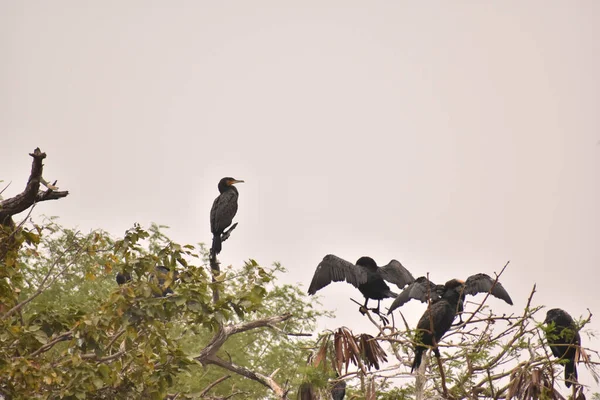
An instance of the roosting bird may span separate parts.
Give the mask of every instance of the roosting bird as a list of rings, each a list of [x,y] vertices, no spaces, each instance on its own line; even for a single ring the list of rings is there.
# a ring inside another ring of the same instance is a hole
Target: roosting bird
[[[305,382],[300,385],[298,392],[297,397],[298,400],[316,400],[317,398],[316,392],[312,385],[307,382]]]
[[[553,355],[560,360],[566,360],[565,366],[565,386],[570,387],[573,382],[577,382],[576,355],[578,346],[581,344],[581,339],[574,321],[572,317],[565,311],[561,309],[556,308],[548,311],[544,322],[549,328],[546,332],[546,338]]]
[[[238,208],[238,198],[239,194],[237,189],[233,185],[237,183],[243,183],[243,180],[237,180],[231,177],[226,177],[219,180],[218,187],[220,194],[214,201],[210,213],[210,219],[211,231],[213,235],[211,250],[211,254],[215,256],[221,252],[223,238],[222,236],[226,228],[232,224],[233,219],[237,212]]]
[[[415,349],[415,358],[412,365],[411,373],[420,366],[423,354],[429,347],[433,347],[434,354],[439,358],[440,354],[437,345],[441,339],[450,328],[456,316],[456,312],[461,295],[461,287],[463,284],[458,280],[454,279],[445,283],[442,295],[432,302],[420,319],[417,325],[417,330],[420,336],[420,342]]]
[[[164,266],[157,266],[155,269],[155,274],[152,274],[152,276],[156,276],[158,283],[162,290],[162,297],[173,293],[173,291],[169,285],[165,288],[163,287],[169,278],[170,269]],[[118,285],[122,285],[132,280],[130,273],[126,272],[118,272],[116,276],[116,280]],[[177,271],[174,271],[173,276],[173,280],[177,279],[178,275]]]
[[[386,265],[379,268],[372,258],[368,257],[362,257],[358,259],[355,265],[332,254],[325,256],[317,267],[308,290],[309,295],[313,295],[319,290],[333,282],[345,281],[358,288],[365,298],[364,308],[367,308],[368,300],[373,299],[378,301],[377,308],[371,310],[379,314],[380,301],[385,298],[395,297],[398,295],[391,291],[385,281],[391,282],[401,288],[414,281],[413,275],[396,260],[392,260]]]
[[[346,390],[346,382],[343,380],[339,380],[335,382],[335,383],[332,387],[332,388],[330,392],[333,400],[343,400],[345,396]]]
[[[420,277],[404,289],[395,299],[389,309],[388,314],[392,313],[396,309],[412,299],[416,299],[422,302],[427,302],[429,297],[433,301],[442,298],[450,283],[456,281],[450,287],[459,292],[459,297],[456,310],[458,314],[462,313],[464,306],[465,295],[474,295],[480,293],[489,293],[511,305],[513,304],[509,295],[500,282],[483,273],[479,273],[469,277],[465,282],[455,279],[449,281],[444,285],[437,285],[430,281],[425,277]]]

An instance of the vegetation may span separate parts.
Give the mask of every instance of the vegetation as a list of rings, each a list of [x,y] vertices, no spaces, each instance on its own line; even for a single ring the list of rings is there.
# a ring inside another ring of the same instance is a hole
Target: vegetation
[[[40,192],[42,153],[37,151],[26,191],[0,203],[0,396],[9,399],[186,399],[293,399],[300,384],[307,383],[325,400],[332,382],[339,378],[348,381],[347,399],[413,399],[451,398],[455,399],[512,398],[584,399],[585,386],[575,384],[567,396],[560,393],[563,368],[546,347],[541,306],[534,305],[535,285],[523,310],[513,315],[496,316],[484,301],[463,316],[465,323],[452,329],[440,343],[442,360],[426,358],[416,374],[410,374],[416,333],[401,321],[384,325],[367,314],[373,329],[355,333],[343,327],[332,332],[315,332],[317,318],[330,316],[296,287],[277,282],[286,269],[279,265],[265,267],[250,259],[244,265],[215,270],[203,245],[178,244],[169,239],[163,226],[134,226],[121,238],[114,238],[102,230],[84,233],[60,226],[52,218],[38,225],[30,221],[17,224],[11,218],[35,203],[65,197],[69,192],[59,192],[53,187]],[[595,364],[583,348],[580,357],[596,379]],[[133,280],[119,287],[115,282],[116,272],[128,272]],[[161,281],[154,275],[157,264],[169,267],[168,279]],[[578,322],[580,329],[591,319],[591,315]],[[162,295],[168,286],[174,293]]]

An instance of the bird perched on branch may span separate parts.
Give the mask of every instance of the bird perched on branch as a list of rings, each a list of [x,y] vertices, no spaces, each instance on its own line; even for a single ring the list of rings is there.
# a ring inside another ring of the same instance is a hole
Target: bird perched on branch
[[[377,308],[371,310],[379,314],[380,301],[385,298],[395,297],[398,295],[391,291],[385,281],[391,282],[401,288],[414,281],[413,275],[396,260],[392,260],[387,265],[379,267],[373,259],[369,257],[362,257],[357,260],[356,265],[338,257],[330,254],[325,256],[317,267],[308,290],[308,294],[313,295],[319,290],[333,282],[345,281],[358,288],[365,298],[364,308],[367,308],[368,300],[373,299],[378,301]]]
[[[222,242],[229,236],[224,237],[222,236],[226,228],[232,224],[233,219],[237,212],[238,208],[238,198],[239,194],[237,189],[233,185],[237,183],[243,183],[243,180],[237,180],[231,177],[226,177],[219,180],[218,187],[220,194],[214,201],[210,213],[210,220],[211,230],[213,237],[211,249],[211,253],[213,257],[220,253],[222,246]]]
[[[170,286],[172,281],[178,278],[178,273],[174,270],[172,278],[170,275],[170,269],[164,266],[156,266],[155,273],[151,274],[151,277],[156,277],[159,285],[162,291],[162,296],[174,293]],[[118,285],[122,285],[132,280],[130,273],[126,272],[118,272],[116,276],[116,280]]]
[[[300,400],[316,400],[317,398],[316,390],[314,389],[313,385],[307,382],[303,382],[300,386],[298,390],[297,399]]]
[[[511,305],[513,304],[509,295],[500,282],[483,273],[479,273],[469,277],[466,281],[455,279],[449,281],[444,285],[437,285],[430,281],[425,277],[420,277],[404,289],[395,299],[389,309],[388,314],[392,313],[396,309],[412,299],[416,299],[426,303],[429,299],[435,301],[441,298],[449,287],[459,292],[459,297],[456,310],[458,314],[462,313],[464,306],[465,295],[474,295],[480,293],[489,293]],[[452,281],[456,282],[449,286]]]
[[[343,400],[345,397],[347,383],[343,380],[337,380],[332,386],[330,392],[331,396],[333,400]]]
[[[388,314],[412,299],[416,299],[422,302],[431,302],[427,309],[417,324],[417,329],[420,334],[420,342],[415,349],[415,359],[412,366],[411,372],[421,364],[422,355],[429,347],[433,347],[434,353],[439,359],[440,355],[437,345],[444,335],[451,327],[455,317],[463,311],[465,296],[480,293],[489,293],[512,305],[512,301],[509,295],[499,282],[485,274],[481,273],[470,276],[466,281],[455,279],[449,281],[444,285],[436,285],[425,277],[420,277],[404,289],[396,298],[389,309]]]
[[[581,339],[574,321],[572,317],[565,311],[561,309],[556,308],[548,311],[544,323],[547,325],[546,336],[549,346],[554,356],[561,360],[566,360],[565,366],[565,386],[570,387],[573,382],[577,382],[576,358],[577,350],[581,343]]]
[[[461,296],[460,291],[462,283],[455,279],[446,283],[443,287],[444,289],[440,297],[432,302],[420,319],[417,325],[417,329],[420,342],[415,349],[415,358],[412,365],[411,373],[420,366],[423,354],[428,348],[433,347],[434,354],[439,358],[440,354],[437,345],[446,332],[450,329],[455,318],[458,305]]]

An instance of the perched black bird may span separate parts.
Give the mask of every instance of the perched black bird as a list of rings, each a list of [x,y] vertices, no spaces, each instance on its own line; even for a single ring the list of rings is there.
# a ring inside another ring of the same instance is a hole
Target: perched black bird
[[[565,311],[561,309],[556,308],[548,311],[544,322],[549,327],[545,334],[550,348],[554,356],[561,360],[566,360],[565,367],[565,385],[569,388],[573,382],[577,382],[578,377],[576,367],[576,354],[577,348],[581,343],[581,339],[574,321],[572,317]]]
[[[439,358],[440,354],[437,345],[444,335],[450,328],[455,318],[458,305],[461,296],[462,282],[455,279],[447,282],[444,286],[444,289],[440,297],[433,301],[419,320],[417,327],[419,334],[420,343],[415,347],[415,358],[412,365],[411,373],[420,366],[423,354],[429,347],[433,347],[434,354]]]
[[[316,392],[311,384],[307,382],[305,382],[300,385],[298,392],[297,397],[298,400],[316,400],[317,398]]]
[[[404,289],[395,299],[389,309],[388,314],[412,299],[416,299],[422,302],[427,302],[429,297],[433,301],[442,298],[450,282],[455,281],[458,283],[452,290],[458,290],[460,296],[457,305],[456,313],[462,313],[464,306],[465,295],[474,295],[480,293],[489,293],[511,305],[513,304],[509,295],[500,282],[483,273],[479,273],[471,276],[464,282],[456,279],[449,281],[444,285],[437,285],[430,281],[425,277],[420,277]]]
[[[237,212],[238,206],[238,198],[239,194],[237,190],[233,185],[237,183],[243,183],[243,180],[237,180],[230,177],[226,177],[219,180],[218,188],[220,195],[214,201],[211,209],[210,216],[211,231],[213,235],[211,250],[213,256],[219,254],[222,248],[222,235],[226,228],[230,226]]]
[[[116,276],[116,283],[117,281],[118,285],[122,285],[128,282],[132,279],[130,274],[127,272],[118,272]]]
[[[335,382],[335,383],[332,387],[332,388],[330,392],[333,400],[343,400],[345,396],[346,390],[346,382],[343,380],[339,380]]]
[[[162,296],[166,296],[168,294],[173,293],[173,291],[168,285],[165,289],[163,287],[169,278],[170,269],[164,266],[157,266],[155,269],[155,275],[158,281],[159,286],[162,288]],[[118,285],[122,285],[132,280],[131,275],[127,272],[118,272],[116,276],[116,280]],[[173,276],[173,280],[177,279],[178,275],[177,271],[174,271]],[[154,276],[154,274],[151,275]]]
[[[395,297],[398,295],[391,291],[385,281],[393,283],[402,288],[415,280],[410,272],[405,268],[396,260],[391,260],[389,264],[379,267],[371,257],[362,257],[358,259],[355,265],[336,256],[331,254],[325,256],[317,267],[308,290],[309,295],[313,295],[319,290],[328,285],[332,282],[345,281],[358,288],[365,298],[365,302],[364,306],[366,309],[369,299],[373,299],[378,301],[377,308],[372,310],[378,313],[381,299]]]

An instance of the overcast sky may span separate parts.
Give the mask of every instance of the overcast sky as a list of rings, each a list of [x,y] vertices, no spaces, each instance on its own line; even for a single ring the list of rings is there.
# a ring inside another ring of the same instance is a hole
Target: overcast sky
[[[563,308],[575,317],[595,313],[590,329],[600,331],[600,301],[597,272],[600,265],[600,78],[600,1],[405,2],[243,1],[0,1],[0,124],[1,140],[0,179],[13,182],[5,197],[22,191],[32,163],[28,153],[38,146],[48,154],[44,176],[71,194],[66,199],[39,205],[37,213],[59,216],[63,225],[84,229],[103,228],[119,236],[135,222],[169,224],[172,238],[185,243],[210,242],[209,212],[220,177],[231,176],[241,180],[237,230],[224,245],[221,262],[238,265],[251,256],[264,265],[279,260],[289,271],[282,280],[307,286],[322,256],[332,253],[351,261],[368,254],[381,265],[396,257],[417,277],[429,272],[436,283],[481,272],[492,274],[511,261],[501,281],[515,302],[513,308],[494,298],[489,302],[497,312],[521,311],[534,283],[538,284],[534,303]],[[336,311],[337,319],[320,322],[321,329],[346,325],[358,332],[365,329],[365,321],[349,298],[363,299],[352,285],[336,283],[321,290],[323,306]],[[413,326],[423,311],[423,304],[408,304],[405,314]],[[600,350],[600,342],[584,337],[584,344]]]

